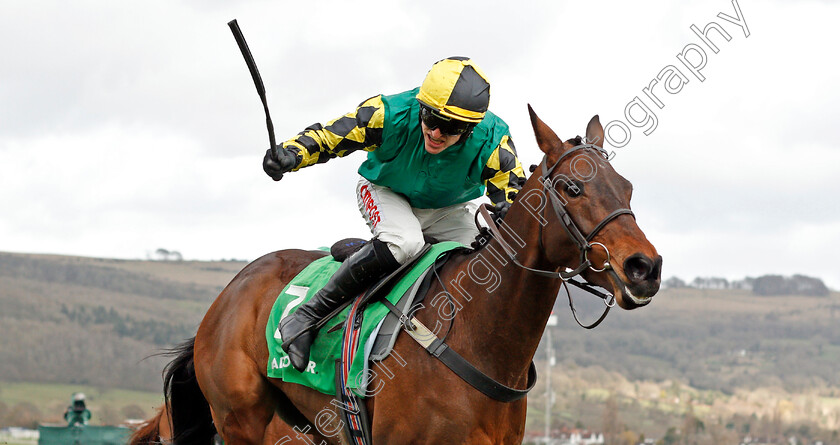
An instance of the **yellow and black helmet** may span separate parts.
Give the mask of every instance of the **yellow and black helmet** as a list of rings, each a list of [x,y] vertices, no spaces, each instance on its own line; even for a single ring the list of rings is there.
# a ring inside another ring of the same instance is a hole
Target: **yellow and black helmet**
[[[482,120],[488,108],[490,95],[490,86],[486,76],[472,60],[466,57],[452,57],[436,62],[432,67],[425,78],[416,97],[421,104],[434,110],[442,116],[466,122],[477,123]]]

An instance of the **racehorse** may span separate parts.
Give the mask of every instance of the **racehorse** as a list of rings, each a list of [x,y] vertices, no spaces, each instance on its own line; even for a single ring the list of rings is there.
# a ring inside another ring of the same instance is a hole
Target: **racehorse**
[[[426,295],[446,297],[423,302],[427,306],[414,314],[421,323],[445,334],[446,343],[475,367],[505,386],[522,389],[528,385],[529,370],[556,297],[567,279],[575,275],[608,291],[622,309],[634,309],[648,304],[659,289],[662,259],[636,223],[629,206],[633,186],[613,169],[603,148],[604,132],[597,115],[587,124],[585,144],[579,137],[563,141],[528,106],[532,124],[543,158],[523,187],[494,236],[481,238],[475,249],[457,252],[446,261]],[[173,423],[174,443],[207,444],[217,430],[226,444],[288,443],[296,439],[311,443],[296,434],[317,434],[330,444],[346,441],[333,397],[302,386],[267,377],[266,323],[275,298],[298,272],[325,253],[319,251],[287,250],[267,254],[246,266],[229,284],[209,308],[194,338],[184,344],[166,372],[166,394]],[[375,395],[365,398],[374,444],[520,444],[524,434],[527,399],[505,402],[494,400],[470,386],[404,334],[395,342],[394,354],[380,363],[387,372],[375,373],[368,387],[377,388]],[[273,418],[281,420],[286,430],[267,429]]]

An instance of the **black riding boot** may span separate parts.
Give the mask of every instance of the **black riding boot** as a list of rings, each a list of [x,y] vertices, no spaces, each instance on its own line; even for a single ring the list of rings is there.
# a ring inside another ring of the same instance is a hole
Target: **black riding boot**
[[[314,328],[315,324],[328,315],[345,301],[356,296],[379,279],[399,267],[399,263],[395,259],[385,243],[375,239],[346,259],[324,287],[320,290],[307,302],[297,308],[292,314],[280,321],[279,328],[282,339],[282,349],[287,353],[294,368],[301,372],[305,370],[309,362],[310,349],[316,335]]]

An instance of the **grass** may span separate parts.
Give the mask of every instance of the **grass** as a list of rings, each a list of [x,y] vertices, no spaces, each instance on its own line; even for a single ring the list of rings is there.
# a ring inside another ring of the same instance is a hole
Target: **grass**
[[[2,434],[0,434],[0,445],[35,445],[39,442],[34,439],[29,440],[19,439],[13,439]]]
[[[105,389],[92,386],[60,384],[0,382],[0,402],[4,403],[10,411],[17,403],[27,402],[33,404],[41,411],[43,422],[60,422],[65,408],[69,405],[72,395],[77,392],[81,392],[86,395],[87,405],[93,414],[92,423],[97,423],[104,411],[111,411],[122,412],[125,408],[133,405],[142,409],[146,417],[150,417],[154,409],[163,403],[162,392],[148,392],[118,389]]]
[[[89,403],[102,404],[106,403],[113,404],[144,404],[159,405],[162,401],[162,394],[138,391],[118,389],[104,389],[91,386],[62,384],[26,383],[20,383],[0,382],[0,400],[10,406],[19,402],[27,401],[36,405],[41,405],[57,401],[64,403],[69,403],[72,393],[83,392],[87,397]]]

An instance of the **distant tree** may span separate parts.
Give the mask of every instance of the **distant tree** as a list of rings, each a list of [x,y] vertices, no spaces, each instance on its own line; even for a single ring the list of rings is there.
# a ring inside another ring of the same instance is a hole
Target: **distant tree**
[[[776,295],[795,295],[818,296],[825,296],[829,295],[829,291],[821,279],[799,275],[795,275],[791,278],[787,278],[780,275],[765,275],[755,279],[753,286],[753,293],[759,295],[767,296]]]
[[[675,276],[673,276],[662,283],[663,288],[684,288],[688,285],[681,279]]]
[[[730,287],[733,289],[737,289],[752,290],[754,285],[755,279],[750,277],[746,277],[742,280],[735,280],[730,283]]]
[[[750,421],[746,421],[742,424],[741,431],[744,435],[750,434],[750,433],[752,429],[752,424]],[[753,417],[755,416],[754,414]]]
[[[635,445],[640,442],[638,441],[639,435],[635,432],[630,430],[626,430],[619,434],[618,439],[615,443],[618,445]]]
[[[698,418],[694,415],[693,404],[689,401],[687,405],[687,410],[683,418],[682,435],[682,445],[697,445],[698,441],[698,429],[700,423]]]
[[[777,405],[773,412],[773,414],[770,422],[771,436],[774,440],[779,440],[780,442],[784,440],[782,428],[782,409],[780,408],[780,404],[777,403]]]
[[[157,259],[160,260],[164,261],[168,259],[170,252],[166,249],[162,248],[158,248],[155,252]]]
[[[764,275],[757,278],[754,283],[753,290],[754,294],[767,296],[772,295],[787,295],[790,290],[786,287],[786,283],[784,277],[780,275]]]
[[[708,285],[710,289],[729,289],[729,282],[725,278],[715,277],[710,277],[708,280]]]
[[[167,249],[162,248],[158,248],[155,252],[155,256],[157,260],[162,261],[182,261],[183,257],[181,253],[177,251],[171,251]]]
[[[673,380],[669,386],[667,392],[668,390],[669,395],[673,396],[674,398],[678,398],[680,397],[682,392],[682,388],[679,382],[675,380]]]
[[[696,288],[703,289],[726,289],[730,286],[728,282],[725,278],[713,277],[696,277],[692,282],[691,286]]]
[[[794,430],[789,433],[793,434],[797,434],[800,438],[811,440],[813,434],[810,425],[805,424],[801,424]]]
[[[618,405],[615,393],[611,393],[606,401],[603,414],[603,429],[605,444],[617,444],[619,439],[619,433],[620,433],[618,417]]]
[[[669,427],[666,432],[666,433],[661,440],[657,441],[657,445],[675,445],[680,442],[681,438],[675,427]]]
[[[793,275],[792,280],[797,294],[812,296],[825,296],[829,295],[829,290],[820,279],[801,275]]]

